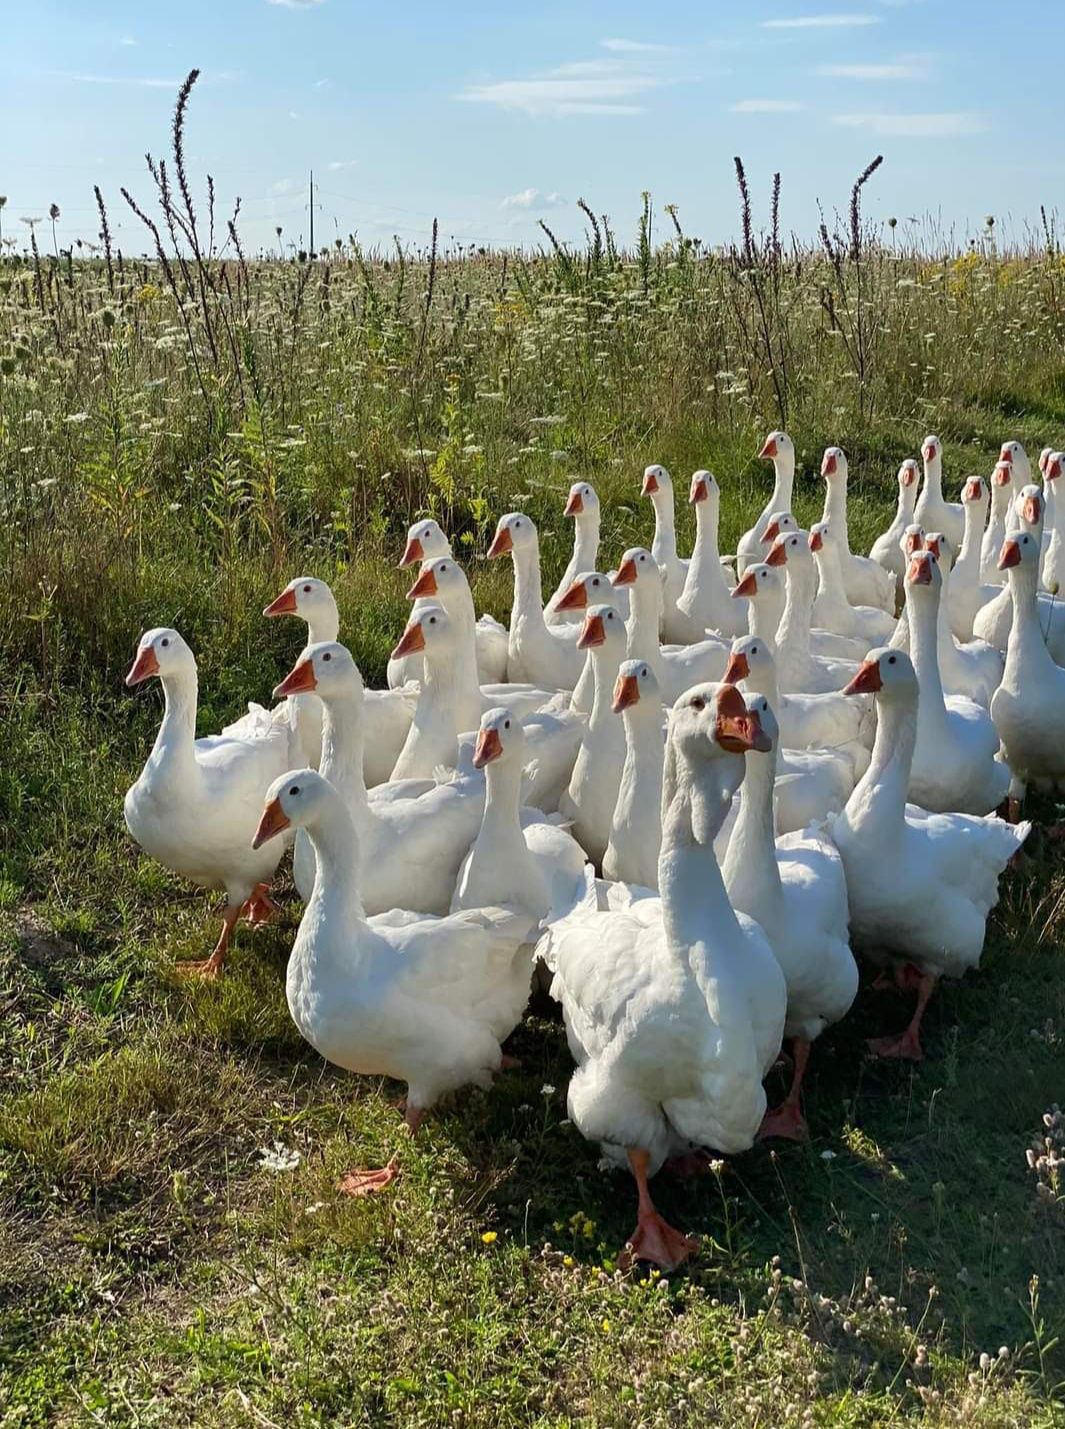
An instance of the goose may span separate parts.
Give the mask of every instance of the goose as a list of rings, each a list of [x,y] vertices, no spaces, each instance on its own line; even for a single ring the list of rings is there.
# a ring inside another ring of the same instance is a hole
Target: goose
[[[906,458],[900,466],[897,474],[898,490],[898,500],[895,516],[887,528],[876,540],[870,550],[869,557],[894,577],[896,585],[895,610],[903,600],[902,583],[905,572],[905,563],[900,552],[900,543],[907,527],[913,522],[919,472],[918,464],[914,458]]]
[[[595,571],[578,572],[568,589],[560,599],[558,608],[568,615],[579,615],[582,621],[591,605],[607,603],[613,606],[623,621],[627,619],[629,611],[628,588],[614,586],[611,576]],[[592,660],[587,658],[570,700],[570,709],[587,715],[591,711],[594,682]]]
[[[974,636],[1005,653],[1012,616],[1011,586],[1007,585],[990,601],[979,610],[974,620]],[[1038,592],[1040,622],[1050,652],[1056,663],[1065,665],[1065,606],[1054,594]],[[1045,504],[1042,492],[1036,484],[1023,487],[1014,502],[1019,530],[1027,531],[1043,547]]]
[[[365,691],[365,751],[367,784],[372,787],[388,780],[413,720],[415,702],[412,689],[395,687],[380,691]],[[306,646],[338,639],[339,613],[333,592],[325,581],[305,576],[295,578],[262,612],[268,619],[293,614],[307,624]],[[317,768],[321,760],[322,716],[320,703],[314,698],[299,697],[292,701],[295,725],[305,762]]]
[[[711,472],[700,470],[693,473],[688,500],[696,512],[696,537],[683,588],[677,600],[673,626],[676,638],[682,643],[697,642],[704,638],[708,630],[726,637],[733,637],[747,630],[746,604],[741,600],[733,603],[718,549],[718,531],[720,504],[720,487]]]
[[[988,512],[989,496],[987,485],[979,475],[967,477],[960,496],[965,520],[965,532],[961,551],[950,573],[948,612],[952,632],[957,640],[964,643],[973,639],[973,621],[978,610],[997,594],[998,587],[984,584],[981,577],[982,541]]]
[[[627,623],[628,657],[643,660],[650,664],[661,689],[665,703],[671,704],[687,689],[697,682],[720,677],[727,660],[729,644],[718,637],[708,636],[693,644],[661,646],[658,635],[662,596],[662,588],[657,566],[650,552],[644,548],[636,547],[626,551],[613,580],[614,586],[630,588],[630,613]]]
[[[785,606],[786,590],[783,565],[771,566],[764,561],[748,565],[744,575],[732,592],[732,597],[747,603],[749,633],[759,635],[773,650]],[[853,658],[859,648],[854,641],[821,629],[812,629],[810,633],[810,648],[813,654],[834,658]],[[786,521],[773,522],[768,529],[777,532],[785,528],[798,530],[790,515]]]
[[[759,925],[732,911],[713,851],[713,841],[732,793],[743,777],[742,751],[768,742],[736,689],[703,684],[686,692],[671,712],[664,774],[662,843],[659,864],[660,898],[643,898],[618,911],[600,911],[596,889],[573,914],[550,926],[537,948],[554,973],[553,994],[562,1004],[569,1045],[577,1065],[568,1090],[568,1114],[586,1139],[599,1142],[608,1161],[630,1169],[638,1194],[638,1224],[629,1241],[629,1255],[671,1269],[694,1253],[695,1243],[669,1225],[655,1209],[647,1183],[671,1153],[708,1145],[729,1155],[751,1147],[765,1112],[763,1079],[779,1050],[786,1005],[785,980]]]
[[[1044,497],[1048,514],[1044,521],[1044,529],[1050,525],[1050,537],[1043,546],[1043,554],[1041,578],[1043,588],[1052,595],[1059,595],[1065,582],[1065,500],[1057,486],[1065,465],[1065,455],[1059,451],[1048,454],[1044,469]]]
[[[153,677],[161,680],[165,711],[149,758],[124,799],[125,823],[132,837],[150,856],[200,887],[226,890],[221,935],[207,960],[178,964],[181,972],[213,979],[221,975],[235,925],[243,913],[254,924],[267,920],[276,909],[267,892],[284,848],[279,845],[261,853],[249,847],[264,791],[293,756],[295,741],[286,710],[267,711],[253,704],[242,718],[215,736],[195,738],[198,693],[197,665],[192,651],[177,630],[160,626],[143,633],[125,683],[130,689]]]
[[[881,607],[865,604],[851,604],[840,575],[841,554],[835,529],[829,521],[823,520],[811,525],[808,542],[815,561],[818,577],[817,593],[812,609],[812,618],[816,626],[864,643],[866,650],[870,645],[889,639],[895,629],[896,619]]]
[[[561,610],[559,604],[580,573],[595,570],[600,542],[600,503],[596,492],[589,482],[576,481],[570,487],[563,515],[574,520],[574,540],[572,553],[556,590],[543,609],[547,625],[581,622],[584,616],[571,609]]]
[[[1030,460],[1022,443],[1016,439],[1003,442],[1000,451],[999,460],[1009,464],[1011,472],[1011,485],[1014,491],[1018,491],[1026,485],[1032,483],[1033,477]],[[1011,501],[1006,510],[1007,535],[1018,528],[1017,514]],[[1001,543],[993,556],[996,562]],[[1040,462],[1040,473],[1043,468]]]
[[[479,677],[484,683],[499,683],[508,680],[507,659],[507,630],[497,619],[484,613],[475,623],[476,654]],[[399,569],[453,555],[450,543],[438,523],[431,517],[413,524],[409,529],[407,542],[399,564]],[[397,688],[420,677],[420,660],[414,654],[401,662],[390,662],[387,679],[390,688]]]
[[[944,532],[928,531],[925,536],[925,548],[934,556],[939,566],[943,593],[938,612],[939,660],[944,685],[950,693],[967,695],[987,709],[1001,677],[1004,662],[1002,654],[982,639],[976,638],[962,645],[952,635],[948,611],[953,549]]]
[[[954,549],[959,549],[963,535],[963,515],[959,504],[945,501],[942,492],[942,444],[938,436],[930,435],[925,438],[922,447],[922,457],[924,465],[924,484],[915,506],[914,519],[926,530],[934,529],[945,531]]]
[[[1033,533],[1018,531],[1005,541],[1000,559],[1008,574],[1014,612],[1008,640],[1004,676],[991,701],[991,714],[1013,777],[1010,789],[1010,815],[1015,821],[1028,784],[1044,789],[1065,787],[1065,670],[1050,656],[1044,636],[1037,598],[1040,545]]]
[[[664,754],[662,701],[660,689],[650,664],[640,660],[623,660],[619,667],[611,707],[615,717],[621,713],[625,736],[625,758],[612,817],[609,840],[602,862],[604,878],[657,891],[661,828],[660,812]]]
[[[769,500],[754,525],[741,537],[737,547],[736,576],[742,579],[749,564],[761,561],[763,557],[763,538],[765,530],[775,513],[790,510],[795,470],[795,449],[791,438],[783,430],[770,433],[759,453],[759,459],[772,460],[774,468],[774,488]]]
[[[451,904],[451,912],[499,903],[528,913],[539,927],[573,911],[585,893],[585,852],[556,816],[546,816],[534,809],[521,809],[521,788],[526,749],[522,722],[512,710],[505,706],[486,712],[481,720],[472,764],[486,773],[486,789],[482,825],[460,869]]]
[[[805,1139],[809,1133],[802,1110],[801,1091],[812,1042],[829,1026],[844,1018],[858,991],[858,969],[849,945],[847,887],[841,857],[828,835],[813,827],[775,839],[773,806],[775,771],[774,753],[751,748],[746,755],[746,773],[739,791],[740,808],[721,873],[733,909],[758,919],[784,975],[788,995],[784,1037],[792,1040],[794,1072],[784,1103],[766,1115],[760,1129],[760,1136]],[[761,694],[750,693],[745,704],[774,745],[780,734],[769,700]]]
[[[908,568],[910,559],[916,552],[924,549],[926,533],[919,523],[913,522],[906,527],[900,541],[900,552],[905,561],[904,571]],[[909,633],[906,607],[904,598],[894,633],[888,643],[895,649],[909,650]]]
[[[1013,510],[1015,495],[1011,463],[1007,460],[1000,460],[994,467],[991,478],[990,512],[986,529],[981,541],[980,578],[982,584],[1003,588],[1006,584],[1004,576],[998,568],[998,558],[1009,528],[1015,525]]]
[[[816,655],[832,659],[860,660],[869,646],[858,640],[824,628],[812,628],[810,632],[810,650]],[[784,535],[798,532],[807,540],[809,534],[801,530],[796,519],[791,512],[778,512],[773,515],[763,535],[766,562],[775,542]],[[776,613],[776,631],[783,617],[786,601],[786,576],[783,564],[778,564],[777,568],[780,572],[780,581],[763,590],[763,602],[767,621],[770,611]],[[742,582],[733,592],[733,596],[740,598]],[[749,634],[754,629],[749,616]]]
[[[547,626],[543,614],[538,534],[535,525],[525,513],[513,512],[500,517],[487,557],[493,560],[507,554],[512,555],[514,574],[514,593],[508,641],[508,673],[510,678],[556,689],[574,690],[585,660],[575,646],[580,627],[568,624]]]
[[[838,556],[837,562],[847,600],[855,606],[874,607],[893,614],[895,601],[895,584],[890,575],[875,561],[869,557],[852,554],[850,549],[847,514],[848,460],[840,447],[828,447],[824,452],[820,472],[827,485],[822,520],[830,524],[834,533]]]
[[[601,865],[609,838],[625,753],[625,730],[611,708],[612,691],[621,660],[625,657],[626,635],[624,624],[613,605],[601,604],[588,607],[577,648],[587,651],[593,674],[592,708],[568,786],[559,803],[559,812],[570,821],[574,834],[597,867]]]
[[[998,878],[1029,832],[1030,824],[1011,825],[993,816],[930,813],[906,802],[918,723],[918,680],[911,661],[904,651],[884,647],[871,652],[845,693],[876,695],[877,725],[872,761],[841,814],[830,822],[829,830],[841,854],[847,880],[852,945],[877,962],[911,965],[918,1001],[909,1026],[899,1035],[871,1040],[869,1046],[875,1055],[921,1060],[920,1024],[937,980],[942,976],[959,977],[979,962],[984,942],[987,916],[998,900]]]
[[[936,812],[959,812],[981,815],[993,811],[1007,796],[1011,772],[997,758],[1000,742],[987,709],[973,700],[958,696],[944,697],[939,667],[940,629],[939,613],[943,597],[943,577],[940,562],[930,549],[914,554],[906,577],[905,590],[910,632],[910,654],[920,689],[916,737],[910,774],[909,797],[912,803]]]
[[[287,772],[270,785],[252,845],[257,850],[288,828],[303,830],[313,845],[316,869],[313,891],[301,919],[287,967],[286,995],[290,1013],[301,1035],[328,1061],[358,1074],[391,1077],[407,1083],[405,1123],[415,1134],[426,1112],[441,1096],[471,1083],[486,1088],[504,1063],[501,1044],[520,1020],[529,995],[530,965],[527,943],[537,924],[525,911],[491,906],[436,918],[397,910],[377,918],[369,917],[360,895],[362,840],[341,794],[321,775],[308,769]],[[340,1183],[340,1191],[355,1197],[384,1190],[397,1175],[395,1157],[383,1169],[350,1171]]]
[[[678,555],[676,542],[674,496],[672,478],[664,466],[654,464],[645,468],[640,494],[650,498],[654,511],[655,531],[650,549],[660,573],[663,592],[662,634],[667,642],[684,644],[693,638],[688,632],[689,623],[685,618],[677,619],[676,610],[677,602],[684,590],[689,572],[689,562]],[[704,634],[701,630],[694,638],[701,639]]]
[[[786,568],[786,594],[784,612],[777,631],[775,647],[778,682],[785,692],[797,691],[817,693],[840,689],[854,675],[856,667],[853,660],[833,660],[813,654],[810,647],[810,616],[814,598],[816,575],[806,532],[798,531],[776,537],[766,564]]]

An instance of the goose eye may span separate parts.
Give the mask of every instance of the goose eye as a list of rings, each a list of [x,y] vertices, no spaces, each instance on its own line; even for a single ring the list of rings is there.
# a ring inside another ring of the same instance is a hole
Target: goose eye
[[[331,661],[332,657],[331,653],[327,652],[323,655],[323,661],[327,662]]]
[[[691,708],[697,711],[702,711],[705,707],[705,700],[701,697],[694,697],[691,702]]]
[[[305,584],[303,588],[304,593],[311,593],[312,588],[309,584]]]
[[[437,619],[434,615],[433,617],[430,617],[430,619],[429,624],[433,624],[437,623]]]
[[[168,638],[163,638],[160,643],[163,648],[168,647],[170,642]]]
[[[300,792],[299,785],[293,785],[288,791],[290,796],[298,796]]]
[[[896,662],[897,657],[893,655],[889,657],[888,662],[889,664],[894,665]]]
[[[509,719],[504,721],[504,729],[509,729],[511,726],[511,722]]]
[[[521,526],[521,521],[519,520],[514,522],[514,525],[515,529],[516,529]]]
[[[646,678],[648,674],[648,670],[645,666],[641,671],[641,677]]]

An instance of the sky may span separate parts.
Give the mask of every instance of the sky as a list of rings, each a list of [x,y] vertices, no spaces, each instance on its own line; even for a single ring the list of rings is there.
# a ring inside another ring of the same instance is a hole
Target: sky
[[[674,0],[668,5],[537,0],[532,6],[477,0],[367,4],[360,0],[184,0],[176,6],[130,0],[36,0],[8,8],[0,57],[0,187],[4,236],[26,240],[22,217],[40,217],[59,204],[58,243],[97,238],[93,183],[105,193],[115,243],[130,253],[146,251],[145,231],[120,198],[119,185],[150,201],[144,154],[166,155],[176,89],[192,66],[203,72],[190,105],[185,149],[195,186],[213,173],[223,216],[241,196],[240,228],[246,250],[308,240],[308,172],[316,174],[316,246],[355,233],[366,246],[425,243],[435,215],[444,241],[518,245],[542,242],[541,218],[564,240],[582,238],[578,197],[609,217],[622,242],[634,239],[643,189],[653,194],[657,237],[668,233],[664,204],[676,204],[685,232],[714,244],[736,236],[738,215],[732,155],[743,156],[754,196],[756,224],[766,222],[772,173],[782,171],[782,226],[807,238],[816,232],[819,207],[844,209],[855,174],[879,151],[886,161],[865,190],[869,218],[933,218],[964,237],[994,213],[998,232],[1016,234],[1058,203],[1065,170],[1057,60],[1065,40],[1065,3],[1052,0],[767,0]],[[53,236],[45,220],[38,241],[50,248]]]

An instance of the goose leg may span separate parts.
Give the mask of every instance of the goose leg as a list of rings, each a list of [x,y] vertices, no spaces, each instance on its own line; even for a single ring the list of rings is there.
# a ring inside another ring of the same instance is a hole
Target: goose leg
[[[926,1007],[936,984],[936,976],[924,973],[920,979],[916,1007],[910,1023],[901,1034],[868,1040],[867,1045],[872,1055],[918,1061],[923,1060],[924,1055],[920,1040],[920,1027]]]
[[[267,922],[275,914],[279,911],[278,907],[269,896],[269,883],[258,883],[244,906],[244,912],[252,926]]]
[[[667,1223],[656,1211],[647,1184],[648,1151],[632,1148],[628,1153],[628,1158],[638,1189],[638,1218],[636,1230],[628,1241],[622,1261],[648,1260],[667,1270],[672,1270],[697,1251],[699,1241],[685,1236]]]
[[[222,930],[217,943],[209,958],[205,960],[177,962],[175,970],[184,976],[190,976],[213,980],[221,976],[234,928],[244,909],[241,904],[227,904],[222,913]]]
[[[397,1154],[384,1167],[376,1170],[354,1169],[346,1173],[339,1182],[338,1189],[342,1194],[355,1198],[377,1193],[387,1188],[398,1175]]]
[[[806,1140],[810,1133],[801,1107],[801,1088],[810,1053],[810,1041],[796,1036],[793,1040],[794,1069],[791,1087],[780,1106],[766,1113],[759,1131],[759,1139],[774,1138]]]

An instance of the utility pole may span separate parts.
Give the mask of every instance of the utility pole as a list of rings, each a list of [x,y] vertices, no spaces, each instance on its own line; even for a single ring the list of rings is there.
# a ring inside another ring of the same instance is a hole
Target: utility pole
[[[309,192],[310,232],[309,246],[311,260],[315,257],[314,227],[314,190],[313,169],[310,173]]]

